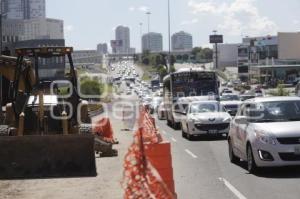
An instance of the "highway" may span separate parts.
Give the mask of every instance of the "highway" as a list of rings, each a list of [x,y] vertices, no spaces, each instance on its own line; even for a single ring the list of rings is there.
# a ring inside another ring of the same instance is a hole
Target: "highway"
[[[300,195],[300,167],[276,168],[266,168],[261,170],[258,174],[254,175],[248,173],[245,162],[240,162],[239,165],[230,163],[228,155],[228,147],[226,138],[203,137],[190,141],[182,137],[181,130],[175,130],[168,126],[165,120],[158,120],[155,115],[157,128],[162,135],[165,141],[171,142],[172,149],[173,167],[175,187],[178,198],[199,199],[237,199],[284,199],[297,199]],[[136,105],[138,101],[137,97],[128,96],[132,100]]]
[[[278,168],[264,169],[257,175],[252,175],[247,172],[245,163],[242,162],[238,165],[231,164],[228,157],[228,148],[226,138],[222,139],[210,138],[198,138],[193,141],[189,141],[181,137],[181,130],[176,131],[166,125],[166,121],[156,120],[157,127],[162,134],[165,140],[172,142],[173,169],[175,178],[175,186],[179,198],[200,199],[198,198],[208,199],[233,198],[246,199],[258,199],[262,198],[267,199],[295,199],[300,197],[300,168]]]

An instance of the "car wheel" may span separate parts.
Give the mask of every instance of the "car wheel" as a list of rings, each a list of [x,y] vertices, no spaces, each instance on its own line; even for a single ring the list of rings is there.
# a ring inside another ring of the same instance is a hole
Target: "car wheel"
[[[250,173],[255,173],[257,170],[257,166],[255,162],[255,160],[253,156],[253,153],[251,145],[249,144],[247,147],[247,169],[249,172]]]
[[[194,136],[189,133],[189,129],[187,125],[187,127],[186,138],[190,141],[192,141],[194,137],[192,137]]]
[[[229,156],[231,164],[232,163],[238,163],[240,160],[234,153],[231,139],[229,139],[228,142]]]
[[[185,133],[182,125],[181,123],[182,135],[183,138],[185,138],[187,137],[186,131]]]

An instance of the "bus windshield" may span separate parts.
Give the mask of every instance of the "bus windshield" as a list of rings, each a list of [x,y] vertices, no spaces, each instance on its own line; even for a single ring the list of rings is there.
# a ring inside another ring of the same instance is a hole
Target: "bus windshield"
[[[218,93],[218,85],[216,76],[214,72],[186,72],[182,73],[177,73],[173,74],[172,79],[172,85],[173,97],[179,97],[196,96],[213,95],[217,95]]]

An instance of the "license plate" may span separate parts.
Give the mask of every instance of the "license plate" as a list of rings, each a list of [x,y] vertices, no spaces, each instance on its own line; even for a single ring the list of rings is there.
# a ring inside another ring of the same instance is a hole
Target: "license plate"
[[[296,146],[298,147],[295,147],[295,154],[300,155],[300,146]]]
[[[218,132],[218,130],[209,130],[208,133],[211,134],[217,134]]]

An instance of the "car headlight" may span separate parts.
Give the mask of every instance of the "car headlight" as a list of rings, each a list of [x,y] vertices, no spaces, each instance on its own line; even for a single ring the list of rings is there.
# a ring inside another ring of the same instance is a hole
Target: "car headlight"
[[[232,119],[230,118],[226,118],[222,121],[226,123],[230,123]]]
[[[193,123],[198,122],[199,122],[199,119],[192,117],[191,116],[188,120],[188,121]]]
[[[265,144],[276,145],[276,140],[275,138],[271,136],[266,134],[266,133],[259,131],[255,131],[255,135],[257,139],[261,142]]]

